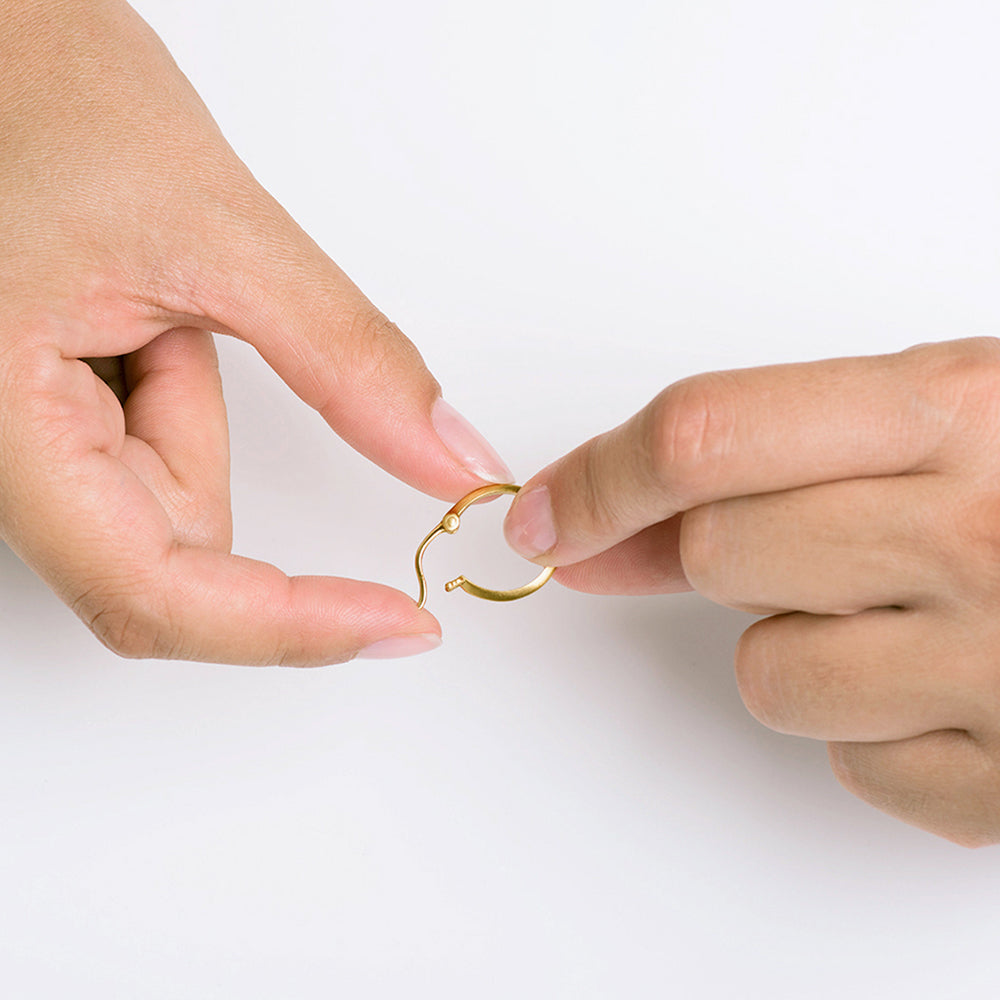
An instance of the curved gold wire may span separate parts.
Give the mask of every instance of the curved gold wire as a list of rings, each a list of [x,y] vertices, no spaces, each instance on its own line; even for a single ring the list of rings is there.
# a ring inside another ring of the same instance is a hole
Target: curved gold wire
[[[493,484],[476,489],[457,502],[444,516],[441,521],[421,542],[415,555],[415,566],[419,588],[417,603],[419,608],[424,608],[427,596],[427,586],[422,564],[423,554],[430,542],[441,533],[454,534],[461,526],[461,516],[467,508],[479,500],[494,496],[517,494],[521,487],[513,484]],[[473,596],[492,601],[514,601],[535,592],[547,582],[555,571],[555,567],[545,567],[537,577],[524,586],[510,590],[499,590],[482,587],[460,576],[444,585],[447,593],[459,588]]]

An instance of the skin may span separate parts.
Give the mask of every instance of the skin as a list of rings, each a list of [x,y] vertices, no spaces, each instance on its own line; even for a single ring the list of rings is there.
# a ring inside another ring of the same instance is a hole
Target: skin
[[[432,495],[453,500],[483,483],[484,466],[503,467],[485,443],[479,456],[446,447],[432,420],[441,391],[414,348],[263,190],[226,143],[210,115],[155,35],[126,4],[112,0],[6,0],[0,7],[0,473],[0,536],[74,609],[104,643],[122,655],[309,665],[348,659],[364,649],[373,655],[398,655],[435,646],[441,628],[406,595],[379,585],[329,577],[289,578],[272,566],[232,555],[227,423],[210,330],[236,336],[254,345],[274,370],[349,443],[395,476]]]
[[[740,694],[753,715],[777,731],[828,741],[832,770],[849,790],[888,813],[966,846],[1000,842],[1000,409],[1000,340],[980,339],[922,346],[889,356],[845,359],[700,375],[672,385],[626,423],[586,443],[531,478],[513,504],[504,527],[511,545],[540,564],[560,566],[555,578],[575,589],[596,593],[668,593],[693,588],[719,604],[766,616],[746,630],[735,652]]]
[[[434,646],[440,626],[408,596],[376,584],[329,577],[289,578],[272,566],[232,555],[226,417],[211,330],[251,343],[294,391],[360,452],[417,488],[450,501],[507,472],[487,444],[455,450],[433,419],[441,392],[415,349],[260,187],[224,140],[208,112],[148,27],[119,0],[6,0],[0,7],[0,529],[0,535],[74,609],[104,643],[121,655],[307,665],[344,660],[365,651],[398,655]],[[751,712],[771,728],[828,741],[833,769],[845,786],[883,810],[965,845],[1000,841],[1000,509],[1000,345],[991,340],[919,347],[897,355],[697,376],[669,388],[626,424],[581,446],[533,478],[512,505],[506,526],[511,544],[571,587],[597,593],[669,593],[692,587],[721,604],[766,615],[743,635],[735,656],[739,688]]]

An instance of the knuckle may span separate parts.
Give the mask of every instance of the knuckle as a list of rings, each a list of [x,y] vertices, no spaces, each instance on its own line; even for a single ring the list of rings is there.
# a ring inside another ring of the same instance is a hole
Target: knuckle
[[[615,481],[609,475],[609,468],[614,460],[611,443],[607,437],[599,437],[590,442],[583,453],[583,459],[574,488],[585,513],[587,521],[596,537],[602,537],[614,533],[618,526],[629,521],[634,513],[630,508],[630,497],[623,491],[609,488],[609,483]]]
[[[946,370],[950,367],[961,368],[968,366],[992,366],[1000,369],[1000,337],[983,336],[965,338],[941,342],[923,343],[907,349],[902,354],[923,364],[942,367]]]
[[[764,725],[777,731],[788,731],[793,717],[792,709],[783,691],[776,622],[769,618],[756,623],[745,631],[738,642],[735,657],[735,670],[737,685],[741,698],[750,714]]]
[[[317,409],[328,416],[343,406],[342,383],[349,380],[356,393],[383,396],[390,387],[401,385],[400,376],[404,372],[414,384],[422,377],[424,391],[430,395],[440,389],[427,370],[419,351],[391,320],[370,303],[356,308],[341,307],[334,314],[334,321],[326,332],[316,335],[322,353],[337,358],[340,384],[331,388],[328,377],[309,369],[299,373],[303,381],[311,387],[311,396]]]
[[[373,306],[359,308],[352,316],[349,327],[350,339],[362,349],[366,349],[373,353],[380,349],[384,344],[400,334],[398,328],[379,310]]]
[[[935,567],[946,582],[942,592],[964,603],[981,600],[983,594],[1000,595],[1000,494],[989,492],[978,496],[956,498],[950,495],[941,501],[938,518],[940,530],[929,534],[924,544],[933,554]]]
[[[973,341],[967,341],[960,356],[953,359],[950,374],[957,387],[961,407],[965,418],[963,425],[971,423],[980,434],[990,428],[995,434],[1000,409],[1000,340],[984,338]]]
[[[924,736],[889,744],[831,743],[827,749],[831,768],[836,779],[847,791],[876,808],[963,847],[977,848],[1000,843],[1000,804],[997,800],[995,761],[986,764],[979,753],[972,754],[974,742],[965,731],[941,730]]]
[[[972,426],[979,441],[986,434],[995,434],[1000,414],[1000,337],[979,337],[914,347],[903,353],[920,368],[920,384],[927,386],[932,404],[950,417],[946,424],[954,431],[948,438],[954,439],[957,434],[964,437]]]
[[[666,390],[654,401],[649,414],[650,425],[645,439],[649,441],[649,464],[658,483],[676,496],[681,506],[690,498],[698,496],[700,487],[730,451],[736,425],[736,410],[731,373],[718,372],[698,375],[678,382]]]
[[[154,642],[152,636],[137,623],[136,616],[129,607],[104,607],[92,617],[88,624],[95,635],[104,646],[121,657],[128,659],[140,659],[153,657]]]
[[[992,390],[995,394],[997,382],[1000,377],[1000,339],[993,337],[981,337],[955,341],[943,346],[944,370],[947,375],[961,385],[967,385],[971,388]]]
[[[422,365],[422,360],[414,345],[402,333],[398,327],[374,306],[367,306],[358,310],[351,319],[348,328],[347,346],[354,376],[368,379],[375,383],[384,383],[389,376],[391,368],[403,360]]]
[[[976,849],[995,845],[1000,843],[1000,828],[977,823],[971,824],[947,820],[938,825],[930,826],[931,831],[959,846],[971,849]]]
[[[223,496],[214,495],[201,490],[188,489],[180,491],[165,504],[171,519],[177,540],[189,546],[227,552],[231,550],[233,534],[231,507],[227,489]]]
[[[835,778],[847,791],[864,800],[876,804],[872,799],[871,790],[873,784],[871,770],[866,754],[854,743],[830,743],[828,749],[828,755],[830,766]]]
[[[91,588],[73,603],[73,609],[103,645],[118,656],[126,659],[175,658],[177,651],[167,617],[153,599],[136,593],[112,592],[103,586]]]
[[[939,821],[933,823],[934,797],[929,790],[916,787],[904,788],[889,769],[881,765],[878,751],[863,743],[831,743],[828,748],[828,757],[833,775],[842,787],[856,797],[877,809],[923,826],[942,836],[948,835]]]
[[[719,590],[719,568],[724,565],[726,553],[721,550],[717,528],[717,504],[707,504],[685,512],[681,520],[680,551],[681,562],[685,576],[695,590],[716,603],[728,603],[725,599],[726,595]]]

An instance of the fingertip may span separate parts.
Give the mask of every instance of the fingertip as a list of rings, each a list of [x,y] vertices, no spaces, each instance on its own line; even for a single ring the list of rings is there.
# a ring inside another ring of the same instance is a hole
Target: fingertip
[[[442,637],[436,633],[420,633],[390,636],[376,641],[364,647],[356,654],[356,658],[365,659],[384,659],[410,657],[434,650],[442,644]]]
[[[504,521],[503,529],[506,540],[512,549],[524,558],[530,560],[538,559],[551,551],[558,541],[550,492],[546,485],[536,485],[523,488],[517,495]]]
[[[376,585],[383,593],[384,608],[390,609],[396,622],[390,626],[387,621],[377,633],[369,631],[359,638],[360,648],[353,654],[352,659],[392,659],[410,657],[430,652],[442,645],[441,627],[436,618],[426,609],[417,607],[414,599],[402,592]]]
[[[440,440],[447,450],[466,471],[488,483],[505,483],[513,481],[513,473],[487,439],[459,412],[442,398],[438,397],[431,410],[431,423]]]

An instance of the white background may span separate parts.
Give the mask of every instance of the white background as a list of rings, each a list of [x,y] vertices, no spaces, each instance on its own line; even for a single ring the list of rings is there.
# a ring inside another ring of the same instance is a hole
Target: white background
[[[0,987],[20,998],[806,998],[967,997],[993,995],[1000,980],[1000,853],[968,852],[882,816],[842,791],[828,772],[823,746],[765,731],[741,707],[730,672],[734,643],[749,619],[696,598],[599,599],[550,588],[507,607],[433,591],[446,645],[426,658],[299,671],[117,661],[5,550],[1,550]],[[579,441],[624,419],[664,385],[699,370],[902,348],[915,342],[998,332],[1000,14],[992,0],[697,0],[422,0],[283,2],[142,0],[137,6],[165,39],[254,173],[419,346],[453,402],[491,438],[522,480]],[[294,571],[355,575],[413,590],[412,550],[443,509],[354,456],[243,344],[221,343],[233,438],[237,550]],[[429,566],[436,580],[500,559],[499,504],[482,509],[482,532],[441,543]]]

